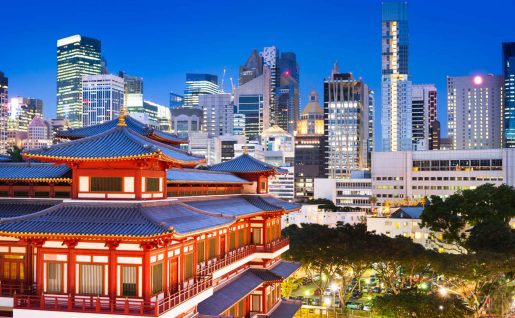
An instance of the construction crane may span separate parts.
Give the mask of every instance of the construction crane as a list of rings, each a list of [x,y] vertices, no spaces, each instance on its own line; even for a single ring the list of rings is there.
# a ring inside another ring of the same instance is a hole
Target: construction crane
[[[226,72],[226,67],[224,67],[223,72],[223,74],[221,82],[221,90],[220,88],[221,93],[225,93],[224,90],[224,84]]]

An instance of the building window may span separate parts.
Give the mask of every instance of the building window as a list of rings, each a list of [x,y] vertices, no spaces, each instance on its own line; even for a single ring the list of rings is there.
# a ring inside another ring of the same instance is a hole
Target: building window
[[[164,264],[160,263],[152,266],[152,294],[156,294],[162,291],[163,289],[163,265]]]
[[[135,266],[121,266],[122,278],[121,276],[122,282],[122,296],[137,296],[137,267]]]
[[[184,273],[184,278],[185,280],[189,279],[193,277],[193,272],[194,268],[193,261],[193,253],[188,253],[190,254],[186,254],[184,258],[185,262]]]
[[[161,191],[159,189],[160,179],[158,178],[146,178],[146,192],[157,192]]]
[[[80,294],[86,294],[101,295],[103,292],[103,265],[87,264],[81,264],[79,268],[80,272]]]
[[[230,231],[229,238],[229,250],[231,251],[235,249],[236,247],[235,233],[233,230],[231,233]]]
[[[244,229],[240,229],[239,231],[238,229],[238,248],[239,248],[243,246],[244,246],[245,242],[245,234]]]
[[[61,263],[54,263],[51,262],[47,263],[47,292],[61,293],[63,292],[62,288],[63,278],[63,264]]]
[[[91,177],[90,180],[90,186],[91,192],[122,192],[122,185],[123,181],[121,177]]]
[[[200,263],[204,262],[205,258],[205,241],[203,240],[197,242],[197,262]]]
[[[262,244],[262,229],[260,228],[253,228],[252,231],[252,236],[253,244]]]
[[[215,237],[213,237],[209,239],[209,243],[208,258],[211,259],[215,258],[216,257],[217,245],[217,238]]]
[[[261,310],[261,295],[253,295],[251,296],[252,304],[251,311],[254,312],[260,312]]]

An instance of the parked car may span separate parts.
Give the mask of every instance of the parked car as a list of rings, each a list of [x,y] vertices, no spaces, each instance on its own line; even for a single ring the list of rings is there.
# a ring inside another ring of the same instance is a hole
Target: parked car
[[[352,298],[358,299],[358,298],[362,297],[363,293],[362,292],[358,290],[354,290],[352,293]]]
[[[328,296],[332,295],[332,290],[330,288],[326,288],[324,292],[324,296]]]
[[[321,290],[320,289],[316,289],[314,292],[314,295],[319,296],[320,296],[321,292]]]
[[[360,310],[364,307],[363,306],[361,303],[355,302],[346,302],[345,306],[347,307],[345,308],[351,309],[355,309]]]
[[[382,290],[381,287],[377,286],[375,288],[374,286],[371,290],[371,292],[376,293],[381,293]]]
[[[369,304],[364,304],[362,310],[366,311],[370,311],[371,309],[371,305]]]
[[[369,287],[367,286],[363,286],[361,290],[364,294],[365,293],[369,292]]]

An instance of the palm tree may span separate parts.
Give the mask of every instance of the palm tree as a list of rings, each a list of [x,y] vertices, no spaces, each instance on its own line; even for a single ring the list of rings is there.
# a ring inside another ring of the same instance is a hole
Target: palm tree
[[[19,147],[15,145],[9,149],[8,148],[7,153],[10,157],[13,162],[22,162],[24,161],[22,156],[21,154],[23,150],[24,149]]]

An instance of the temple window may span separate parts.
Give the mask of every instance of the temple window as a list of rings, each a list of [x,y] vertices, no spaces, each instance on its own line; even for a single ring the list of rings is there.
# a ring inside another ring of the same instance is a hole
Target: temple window
[[[164,264],[160,263],[158,264],[152,265],[152,293],[155,294],[159,293],[159,292],[163,291],[163,265]]]
[[[90,192],[123,192],[123,177],[90,177]]]
[[[47,265],[47,292],[62,293],[63,291],[63,265],[62,263],[52,262],[48,262]]]
[[[217,247],[217,238],[215,237],[213,237],[209,239],[209,246],[208,255],[208,259],[212,259],[216,257]]]
[[[184,256],[185,263],[184,266],[184,281],[193,277],[193,253],[189,253]]]
[[[262,229],[260,228],[252,228],[252,232],[253,244],[263,244],[262,241]]]
[[[231,231],[229,235],[229,250],[231,251],[235,249],[236,249],[236,245],[235,232],[233,231]]]
[[[238,248],[241,247],[243,247],[245,244],[245,234],[244,229],[240,229],[239,231],[238,229]]]
[[[160,178],[146,178],[146,192],[159,192],[160,190]]]
[[[24,255],[4,255],[2,261],[3,270],[2,271],[2,282],[9,281],[23,280],[25,276],[24,267]]]
[[[198,240],[197,247],[197,262],[200,263],[204,262],[205,258],[205,241],[203,240],[199,241]]]
[[[137,267],[135,266],[121,266],[121,274],[122,272],[121,282],[122,296],[137,296]]]
[[[99,295],[103,294],[103,269],[104,265],[90,264],[80,264],[79,268],[80,286],[80,290],[79,288],[81,294],[88,294]]]
[[[251,311],[254,312],[260,312],[261,310],[261,295],[251,295]]]

